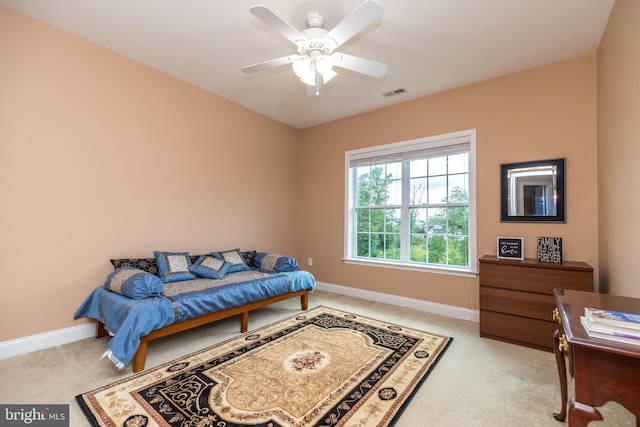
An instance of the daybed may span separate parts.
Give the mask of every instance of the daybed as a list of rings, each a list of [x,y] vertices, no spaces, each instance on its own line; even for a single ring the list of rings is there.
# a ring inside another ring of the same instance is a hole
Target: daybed
[[[302,310],[308,309],[308,293],[315,288],[315,279],[309,272],[300,270],[295,258],[261,252],[242,252],[238,249],[191,257],[187,252],[154,252],[155,258],[111,260],[115,270],[108,276],[104,285],[95,289],[76,312],[74,318],[87,317],[97,320],[96,337],[112,335],[105,355],[120,369],[131,363],[134,373],[144,369],[147,346],[149,341],[236,315],[241,315],[241,333],[248,330],[248,313],[254,309],[295,297],[300,297]]]

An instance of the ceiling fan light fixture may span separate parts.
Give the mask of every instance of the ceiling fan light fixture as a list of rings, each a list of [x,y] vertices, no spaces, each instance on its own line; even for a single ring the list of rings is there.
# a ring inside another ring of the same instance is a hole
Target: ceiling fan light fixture
[[[335,77],[337,74],[333,69],[333,59],[328,55],[322,55],[315,58],[316,68],[318,72],[322,75],[323,82],[325,84]]]
[[[303,58],[292,64],[293,71],[300,80],[307,85],[312,86],[316,85],[316,68],[315,61],[311,58]]]
[[[333,62],[332,58],[330,56],[326,55],[320,55],[315,58],[316,65],[316,69],[322,74],[324,75],[324,73],[332,72]]]
[[[300,80],[304,83],[309,86],[315,86],[316,84],[316,73],[313,71],[308,72],[305,76],[300,78]]]
[[[300,79],[304,83],[310,86],[317,86],[316,78],[318,73],[322,78],[322,82],[327,83],[338,74],[333,70],[333,61],[331,57],[327,55],[317,55],[319,56],[303,58],[297,61],[293,62],[292,67],[295,73]]]
[[[301,80],[310,74],[315,74],[315,70],[312,67],[312,60],[309,58],[302,58],[292,63],[292,67],[294,72]]]

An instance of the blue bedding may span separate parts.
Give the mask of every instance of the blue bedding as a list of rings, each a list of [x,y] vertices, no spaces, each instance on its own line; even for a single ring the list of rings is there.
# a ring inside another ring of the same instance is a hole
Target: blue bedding
[[[88,317],[103,322],[106,328],[113,336],[109,342],[107,356],[119,369],[129,364],[134,357],[142,337],[157,329],[192,318],[262,300],[267,298],[301,290],[313,290],[315,286],[315,278],[310,273],[302,270],[280,273],[274,273],[256,269],[228,274],[224,279],[198,279],[164,284],[163,296],[135,300],[107,289],[103,286],[96,288],[76,311],[74,318]]]

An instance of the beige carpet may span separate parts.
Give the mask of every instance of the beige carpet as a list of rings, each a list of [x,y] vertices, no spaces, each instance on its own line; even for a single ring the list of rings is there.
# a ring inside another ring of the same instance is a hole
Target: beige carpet
[[[221,425],[229,427],[278,425],[283,427],[392,426],[413,394],[435,366],[451,342],[449,338],[326,307],[317,307],[184,357],[78,396],[78,400],[92,424],[101,426],[154,425],[188,426]]]
[[[417,392],[397,422],[396,427],[423,427],[490,426],[494,427],[533,426],[563,427],[567,425],[553,420],[552,413],[560,409],[559,383],[553,354],[479,337],[478,324],[425,313],[395,306],[317,291],[310,296],[310,306],[323,305],[454,338],[445,355]],[[119,371],[109,362],[99,359],[106,348],[106,339],[89,339],[0,361],[0,402],[6,404],[19,403],[70,404],[70,426],[85,426],[89,423],[74,399],[76,395],[131,376],[131,369]],[[146,367],[151,368],[238,335],[239,320],[234,318],[150,343]],[[298,300],[291,300],[251,313],[249,326],[252,330],[300,312]],[[596,427],[630,427],[636,425],[634,417],[614,402],[601,409],[606,421],[590,423]]]

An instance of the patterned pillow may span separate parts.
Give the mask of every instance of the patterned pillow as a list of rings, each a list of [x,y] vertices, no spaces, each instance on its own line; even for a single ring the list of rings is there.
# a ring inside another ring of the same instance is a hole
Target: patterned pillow
[[[269,253],[261,252],[254,259],[255,267],[270,271],[279,272],[286,272],[298,270],[298,264],[296,259],[292,257]]]
[[[242,254],[245,260],[247,265],[251,267],[255,266],[254,261],[254,260],[257,255],[257,251],[243,251]]]
[[[202,255],[189,255],[190,260],[191,264],[194,264]],[[206,255],[208,255],[207,253]]]
[[[189,269],[198,276],[213,279],[222,279],[231,268],[232,264],[209,255],[204,255],[199,257],[195,263],[191,265]]]
[[[224,260],[232,264],[232,265],[228,272],[231,273],[241,271],[251,270],[247,264],[243,256],[241,251],[238,249],[233,249],[224,251],[212,252],[211,255],[219,259]]]
[[[118,268],[129,267],[136,268],[155,275],[158,276],[159,274],[157,263],[155,258],[135,258],[131,259],[127,258],[121,259],[111,259],[110,261],[114,268],[114,269]]]
[[[191,260],[188,252],[170,252],[154,251],[160,276],[165,283],[181,281],[193,279],[197,277],[188,269],[191,265]]]
[[[109,274],[105,282],[104,287],[109,290],[126,296],[133,299],[139,299],[160,296],[163,290],[163,281],[158,277],[142,270],[130,267],[123,268],[116,268],[113,272]]]

